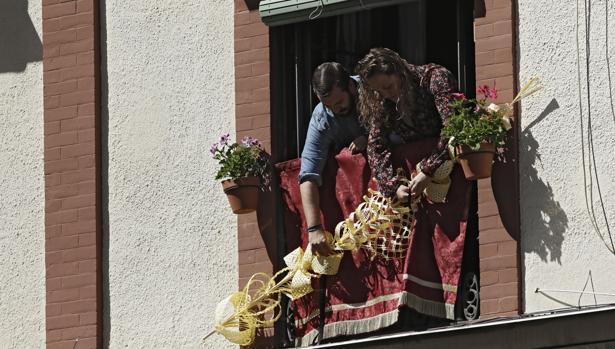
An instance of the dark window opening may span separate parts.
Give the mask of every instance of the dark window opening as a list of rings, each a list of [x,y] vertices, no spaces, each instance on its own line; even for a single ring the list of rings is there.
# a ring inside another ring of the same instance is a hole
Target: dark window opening
[[[271,28],[270,32],[271,40],[272,108],[275,129],[282,131],[275,134],[279,161],[299,157],[301,152],[312,110],[318,101],[311,91],[310,82],[313,70],[321,63],[327,61],[341,62],[352,75],[356,63],[373,47],[386,47],[396,50],[411,63],[420,64],[425,62],[424,25],[424,6],[420,1],[407,4],[361,11],[349,14]]]

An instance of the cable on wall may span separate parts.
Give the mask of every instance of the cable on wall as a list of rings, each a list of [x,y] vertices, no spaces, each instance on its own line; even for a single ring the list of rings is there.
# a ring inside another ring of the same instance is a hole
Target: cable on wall
[[[581,73],[581,68],[579,24],[580,11],[579,6],[579,1],[577,0],[576,7],[576,27],[577,61],[578,97],[580,116],[581,143],[583,174],[583,182],[586,207],[592,226],[594,230],[606,246],[610,253],[615,254],[615,244],[613,240],[601,190],[596,163],[595,152],[593,144],[593,135],[591,105],[590,61],[591,0],[583,0],[584,4],[583,12],[584,14],[585,40],[585,68],[586,90],[585,97],[587,105],[587,159],[586,156],[585,125],[583,111],[583,94],[581,86],[582,82]],[[592,177],[595,177],[595,182],[599,202],[602,215],[606,224],[606,233],[601,230],[596,217],[596,209],[594,205],[594,185]]]

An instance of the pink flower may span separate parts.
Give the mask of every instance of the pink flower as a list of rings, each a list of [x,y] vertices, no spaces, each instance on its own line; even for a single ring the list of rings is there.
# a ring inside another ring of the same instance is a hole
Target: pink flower
[[[218,149],[218,143],[215,143],[211,146],[210,151],[212,155],[215,155]]]
[[[498,95],[497,93],[497,89],[495,88],[496,87],[492,88],[487,85],[483,85],[477,89],[477,91],[479,94],[483,94],[486,99],[496,99]]]
[[[229,135],[228,133],[221,136],[219,141],[221,145],[227,145],[230,138],[230,133]]]
[[[466,98],[464,94],[462,93],[452,93],[452,97],[456,100],[464,100]]]
[[[259,140],[255,138],[250,136],[247,136],[242,139],[242,144],[249,147],[251,146],[255,146],[261,148],[262,146]]]

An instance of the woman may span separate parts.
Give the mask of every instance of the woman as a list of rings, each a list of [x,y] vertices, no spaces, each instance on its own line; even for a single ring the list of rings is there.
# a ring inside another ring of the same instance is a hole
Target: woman
[[[449,106],[452,98],[458,97],[455,80],[449,71],[436,64],[417,66],[409,64],[394,51],[384,48],[374,48],[358,64],[356,70],[362,81],[359,99],[359,106],[362,122],[370,128],[367,149],[369,166],[377,182],[379,191],[386,196],[406,202],[412,197],[420,198],[420,204],[415,214],[415,222],[411,243],[398,276],[401,281],[401,297],[399,305],[406,305],[421,313],[440,318],[455,319],[455,306],[464,250],[470,193],[470,183],[465,179],[459,166],[454,166],[450,176],[450,186],[444,202],[433,202],[421,194],[431,181],[434,173],[450,156],[448,150],[448,139],[440,137],[442,127],[451,113]],[[404,182],[397,175],[397,169],[401,167],[408,179],[418,166],[419,170],[410,182]]]
[[[439,137],[442,126],[450,114],[449,103],[456,88],[456,83],[451,73],[443,67],[433,64],[418,66],[409,64],[394,51],[384,48],[374,48],[357,64],[357,72],[363,82],[360,97],[360,113],[362,120],[370,129],[368,144],[368,157],[371,168],[376,177],[380,192],[389,197],[396,197],[404,202],[411,196],[419,195],[430,182],[434,172],[449,156],[446,139],[441,139],[427,157],[421,160],[421,170],[408,186],[401,184],[397,178],[391,162],[391,151],[393,146],[428,138]]]

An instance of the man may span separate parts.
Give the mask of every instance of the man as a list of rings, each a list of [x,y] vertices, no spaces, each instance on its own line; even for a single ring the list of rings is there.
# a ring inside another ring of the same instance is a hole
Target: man
[[[359,123],[356,104],[358,100],[358,77],[351,77],[340,63],[332,62],[326,62],[317,67],[312,78],[312,85],[313,91],[320,101],[313,111],[308,130],[305,144],[301,157],[301,167],[299,179],[302,202],[308,230],[309,242],[312,246],[313,251],[325,256],[333,253],[326,241],[325,233],[321,224],[320,212],[319,187],[322,183],[321,175],[331,151],[339,152],[343,148],[347,146],[352,153],[357,153],[365,150],[367,142],[366,131]]]

